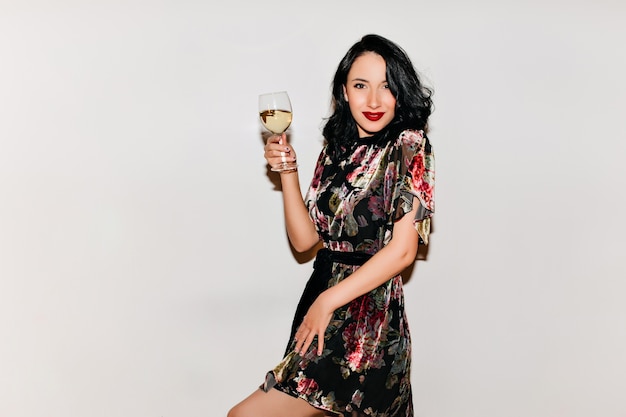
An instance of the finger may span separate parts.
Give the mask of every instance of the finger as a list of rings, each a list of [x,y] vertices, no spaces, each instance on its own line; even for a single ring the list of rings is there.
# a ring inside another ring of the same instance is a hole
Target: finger
[[[276,144],[280,144],[281,142],[281,137],[278,135],[272,135],[270,136],[269,136],[266,142],[266,145]]]
[[[295,350],[298,352],[300,351],[306,339],[306,335],[308,334],[308,331],[304,330],[301,326],[296,333],[294,337],[294,338],[296,342],[295,346]]]
[[[293,156],[290,152],[281,150],[276,150],[271,152],[271,158],[274,158],[275,161],[280,162],[284,162],[288,161],[293,160]]]
[[[284,144],[286,142],[284,138],[284,135],[272,134],[267,138],[266,143]]]
[[[318,356],[321,356],[323,352],[324,344],[324,335],[323,333],[317,335],[318,341],[318,348],[317,352]]]
[[[297,332],[294,336],[295,345],[294,348],[297,351],[299,351],[298,346],[299,348],[300,340],[301,340],[300,337]]]
[[[295,349],[297,353],[303,354],[304,352],[304,346],[306,342],[306,338],[303,338],[297,342],[296,345]]]
[[[266,148],[264,155],[269,164],[273,166],[279,163],[288,161],[295,160],[295,155],[292,155],[291,152],[278,149],[272,149]]]
[[[265,152],[267,153],[271,152],[273,156],[281,156],[283,152],[284,153],[289,154],[291,153],[291,148],[288,146],[279,145],[276,143],[272,143],[268,142],[265,146]]]
[[[300,356],[304,356],[311,344],[315,336],[314,334],[310,333],[309,334],[305,340],[303,345],[301,349],[300,350]]]

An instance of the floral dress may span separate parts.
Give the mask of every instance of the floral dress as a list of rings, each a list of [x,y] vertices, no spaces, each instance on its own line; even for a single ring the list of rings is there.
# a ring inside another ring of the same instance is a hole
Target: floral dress
[[[394,222],[410,211],[415,203],[419,205],[414,223],[421,243],[427,243],[433,211],[434,159],[429,140],[422,131],[405,130],[394,140],[380,145],[374,138],[361,138],[350,156],[337,164],[333,163],[324,148],[320,154],[312,182],[304,200],[324,245],[314,264],[314,272],[306,287],[298,308],[284,358],[267,376],[262,388],[267,391],[273,387],[293,396],[304,399],[317,408],[343,416],[413,416],[410,379],[410,336],[404,308],[402,277],[398,275],[335,311],[326,331],[323,354],[317,355],[317,340],[313,341],[307,352],[301,357],[295,350],[294,334],[308,308],[318,294],[347,277],[391,240]]]

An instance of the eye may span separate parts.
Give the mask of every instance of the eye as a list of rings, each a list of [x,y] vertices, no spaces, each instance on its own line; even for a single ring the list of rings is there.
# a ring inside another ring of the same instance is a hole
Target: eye
[[[354,86],[354,88],[358,89],[362,89],[365,88],[365,84],[361,83],[355,83]]]

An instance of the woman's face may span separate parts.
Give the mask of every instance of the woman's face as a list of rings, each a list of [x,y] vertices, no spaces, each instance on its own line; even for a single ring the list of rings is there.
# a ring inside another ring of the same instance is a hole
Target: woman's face
[[[356,122],[360,138],[367,137],[379,132],[391,122],[395,115],[396,100],[390,91],[386,76],[386,62],[379,54],[368,52],[355,59],[349,71],[344,89],[345,100],[348,102],[351,113]]]

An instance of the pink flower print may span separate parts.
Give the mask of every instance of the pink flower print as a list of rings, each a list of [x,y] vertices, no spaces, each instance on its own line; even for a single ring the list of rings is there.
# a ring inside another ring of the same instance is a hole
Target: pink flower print
[[[318,391],[319,387],[316,381],[312,379],[308,378],[300,378],[296,389],[299,393],[306,395],[310,395],[315,392]]]
[[[346,241],[331,241],[329,242],[328,243],[328,249],[336,251],[349,252],[355,251],[351,243]]]
[[[384,176],[384,183],[382,189],[382,196],[389,196],[394,188],[395,183],[397,179],[398,173],[396,167],[396,162],[390,162]],[[385,205],[385,212],[391,206],[392,200],[391,198],[386,198]]]
[[[366,163],[361,165],[355,169],[346,176],[347,181],[355,188],[363,188],[367,184],[361,183],[367,179],[367,175],[370,169],[370,164]]]
[[[356,221],[359,227],[364,227],[368,225],[367,219],[362,215],[359,215],[356,217]]]
[[[423,201],[426,208],[432,211],[433,209],[433,203],[432,199],[433,193],[433,189],[432,185],[425,182],[421,182],[418,186],[417,190]]]
[[[319,212],[317,212],[315,218],[316,216],[318,227],[321,230],[328,230],[329,228],[328,219],[323,213]]]
[[[423,163],[423,153],[419,152],[413,159],[411,163],[410,169],[411,175],[414,181],[421,181],[424,174],[425,167]]]
[[[371,240],[364,240],[364,241],[358,244],[354,250],[372,254],[373,254],[377,252],[379,248],[379,245],[377,241]]]
[[[372,219],[377,220],[385,217],[384,206],[384,201],[382,197],[378,196],[373,196],[368,199],[368,209],[372,214]]]
[[[352,347],[352,350],[347,357],[350,367],[353,371],[359,368],[364,355],[363,344],[362,340],[358,340],[355,346]]]
[[[423,131],[405,130],[407,131],[402,132],[401,136],[400,137],[401,141],[404,145],[415,146],[416,143],[420,143],[422,141],[423,137]]]
[[[346,358],[349,368],[353,371],[360,372],[364,369],[375,368],[379,368],[384,365],[383,358],[383,350],[378,348],[381,341],[386,339],[386,330],[387,325],[385,312],[377,309],[374,300],[369,296],[364,296],[358,298],[351,303],[348,309],[349,315],[353,317],[355,321],[346,326],[343,333],[343,338],[345,342],[346,352],[345,360]]]
[[[350,160],[351,163],[358,164],[365,158],[368,147],[366,146],[359,146],[355,151],[352,156]]]
[[[351,399],[351,403],[352,403],[358,407],[360,407],[364,396],[364,393],[358,390],[356,391],[355,391]]]
[[[319,162],[316,166],[311,184],[311,188],[316,190],[320,183],[322,174],[325,167],[325,165]]]
[[[394,284],[392,287],[391,295],[392,299],[398,299],[401,305],[405,304],[404,303],[403,286],[403,281],[401,275],[397,275],[396,277],[392,278]]]

